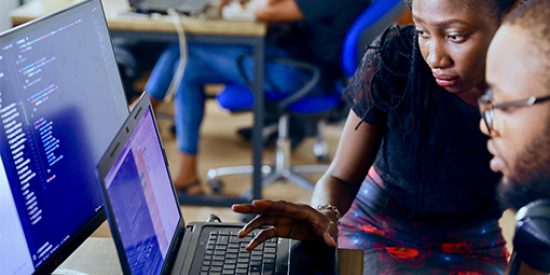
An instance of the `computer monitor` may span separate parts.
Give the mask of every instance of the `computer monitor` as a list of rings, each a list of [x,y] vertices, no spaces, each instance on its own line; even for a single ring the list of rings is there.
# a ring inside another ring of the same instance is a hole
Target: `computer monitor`
[[[96,180],[95,168],[101,156],[128,115],[128,109],[110,40],[103,9],[99,0],[91,0],[0,34],[0,262],[1,274],[15,274],[48,273],[74,250],[105,220],[99,186]]]

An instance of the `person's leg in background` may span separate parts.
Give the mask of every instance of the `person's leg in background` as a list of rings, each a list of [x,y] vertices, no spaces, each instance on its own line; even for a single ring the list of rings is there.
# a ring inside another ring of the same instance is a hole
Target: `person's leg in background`
[[[238,70],[237,60],[239,56],[250,55],[251,51],[249,47],[243,46],[215,45],[211,44],[189,44],[189,56],[183,79],[176,92],[175,97],[176,116],[175,121],[179,153],[179,164],[174,179],[174,183],[178,191],[191,195],[203,194],[203,190],[199,182],[197,162],[200,128],[204,114],[204,105],[206,97],[204,91],[204,85],[212,83],[232,83],[244,85],[244,81]],[[297,90],[310,76],[294,68],[270,62],[266,62],[265,70],[266,74],[265,89],[270,90],[276,90],[280,92],[292,92]],[[160,58],[152,74],[151,79],[158,79],[158,83],[149,82],[146,89],[153,98],[160,99],[164,97],[169,86],[179,57],[179,50],[176,45],[171,45]],[[281,57],[286,57],[284,51],[267,49],[265,53]],[[245,69],[248,75],[252,75],[252,64],[245,62]]]
[[[179,48],[178,44],[171,44],[164,51],[159,58],[152,71],[148,81],[145,87],[145,91],[150,95],[152,104],[155,109],[159,101],[163,100],[168,90],[175,72],[175,67],[177,66],[179,57]]]
[[[204,192],[199,180],[197,162],[198,146],[200,127],[204,113],[204,105],[206,97],[203,89],[205,84],[214,83],[225,83],[229,81],[234,82],[240,81],[236,64],[237,57],[251,51],[245,46],[232,46],[193,44],[189,44],[188,62],[181,82],[174,96],[176,110],[175,121],[176,134],[179,152],[178,157],[178,168],[173,180],[177,191],[192,195],[204,194]],[[179,60],[179,44],[171,44],[160,57],[152,72],[145,90],[150,94],[153,102],[158,102],[165,97],[175,73]]]

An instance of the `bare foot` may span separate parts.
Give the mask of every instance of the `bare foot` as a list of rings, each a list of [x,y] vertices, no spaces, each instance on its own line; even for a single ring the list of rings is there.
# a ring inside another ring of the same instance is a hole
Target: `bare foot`
[[[174,183],[176,191],[179,193],[184,193],[188,195],[204,195],[205,193],[200,181],[200,180],[197,179],[190,182],[188,182],[181,184],[176,182]]]
[[[197,157],[198,156],[184,153],[179,153],[179,167],[177,175],[174,179],[174,183],[176,191],[190,195],[198,195],[205,194],[204,190],[198,177],[197,166]]]

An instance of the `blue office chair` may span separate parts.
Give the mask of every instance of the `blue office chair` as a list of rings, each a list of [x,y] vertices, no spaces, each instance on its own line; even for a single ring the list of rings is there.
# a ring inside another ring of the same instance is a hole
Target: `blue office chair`
[[[265,165],[261,169],[264,176],[263,187],[276,181],[285,180],[307,189],[313,189],[314,184],[301,175],[306,174],[316,174],[323,173],[329,167],[326,165],[305,165],[293,166],[290,162],[290,142],[288,136],[288,123],[290,114],[317,120],[318,133],[317,140],[314,146],[314,152],[318,159],[328,159],[328,151],[321,132],[324,118],[342,102],[343,83],[335,83],[333,92],[325,95],[308,95],[318,83],[320,74],[319,69],[310,64],[292,60],[273,58],[272,61],[294,66],[311,73],[311,79],[300,90],[284,98],[277,92],[266,91],[265,96],[266,102],[274,107],[279,116],[278,125],[278,135],[276,149],[276,158],[273,166]],[[356,19],[346,36],[341,55],[341,69],[347,79],[352,77],[367,46],[389,25],[404,11],[405,5],[402,0],[374,0],[372,4]],[[254,100],[252,90],[243,84],[227,84],[217,97],[218,102],[221,107],[232,112],[238,112],[252,109]],[[251,174],[253,170],[251,165],[212,168],[208,172],[207,182],[214,192],[219,192],[223,184],[219,178],[223,176],[234,175]],[[246,79],[243,68],[243,60],[239,58],[238,62],[242,77]]]

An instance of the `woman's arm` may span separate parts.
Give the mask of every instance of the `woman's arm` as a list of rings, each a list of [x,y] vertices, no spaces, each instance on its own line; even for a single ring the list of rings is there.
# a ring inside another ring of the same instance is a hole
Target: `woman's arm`
[[[348,117],[338,146],[336,155],[329,169],[315,187],[312,203],[315,206],[326,204],[330,204],[338,208],[341,213],[348,210],[377,153],[382,136],[382,130],[378,127],[373,126],[363,123],[356,131],[355,127],[362,121],[352,110]],[[258,200],[248,204],[233,205],[232,209],[236,212],[250,214],[248,213],[258,214],[254,219],[245,225],[239,234],[242,238],[253,230],[264,226],[268,226],[250,242],[247,249],[252,249],[265,240],[274,237],[283,237],[303,240],[308,239],[322,238],[330,246],[336,246],[337,226],[336,214],[329,209],[319,211],[308,205],[297,204],[281,201]]]
[[[253,0],[259,3],[254,11],[256,17],[258,21],[270,23],[275,22],[292,22],[299,21],[304,19],[304,15],[297,4],[295,0]]]
[[[383,134],[382,128],[365,123],[363,123],[356,129],[361,120],[353,111],[350,111],[343,130],[337,149],[335,156],[329,168],[319,181],[315,187],[311,202],[311,206],[316,206],[329,204],[337,207],[342,214],[348,210],[370,168],[372,165],[377,154]]]

